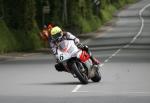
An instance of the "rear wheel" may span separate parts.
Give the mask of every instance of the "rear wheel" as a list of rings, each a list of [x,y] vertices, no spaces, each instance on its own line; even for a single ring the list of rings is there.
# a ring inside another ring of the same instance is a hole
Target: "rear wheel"
[[[88,78],[86,74],[87,73],[82,72],[81,69],[79,69],[78,65],[75,63],[73,63],[72,66],[73,71],[82,84],[88,84]]]

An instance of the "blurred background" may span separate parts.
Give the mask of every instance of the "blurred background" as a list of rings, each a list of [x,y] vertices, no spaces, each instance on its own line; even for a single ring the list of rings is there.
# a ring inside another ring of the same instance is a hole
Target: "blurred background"
[[[32,51],[41,48],[45,46],[41,39],[40,38],[39,33],[42,28],[44,24],[48,24],[51,23],[59,26],[66,30],[70,31],[71,32],[75,35],[80,35],[78,34],[85,33],[95,31],[112,18],[115,11],[123,7],[127,4],[134,2],[136,0],[0,0],[0,54],[17,51],[17,52],[28,51]]]

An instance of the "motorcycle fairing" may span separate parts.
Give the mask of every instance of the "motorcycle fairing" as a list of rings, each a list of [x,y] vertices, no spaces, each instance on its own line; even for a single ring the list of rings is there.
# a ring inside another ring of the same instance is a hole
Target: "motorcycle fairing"
[[[59,46],[57,51],[58,55],[57,53],[56,58],[60,61],[64,61],[71,58],[71,57],[75,57],[77,52],[79,51],[79,50],[76,45],[75,45],[73,40],[65,40],[61,42],[60,41]]]
[[[88,60],[89,60],[90,56],[87,52],[83,50],[81,54],[80,55],[79,59],[84,63]]]

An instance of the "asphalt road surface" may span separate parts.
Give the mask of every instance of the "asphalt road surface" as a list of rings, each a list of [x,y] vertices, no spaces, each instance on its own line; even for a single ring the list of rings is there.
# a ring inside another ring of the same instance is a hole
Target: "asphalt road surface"
[[[116,14],[116,19],[112,25],[106,25],[107,30],[104,32],[98,33],[100,32],[92,33],[97,35],[95,38],[85,40],[84,43],[87,43],[90,47],[93,53],[97,58],[101,58],[102,64],[101,75],[102,73],[102,81],[98,83],[93,83],[91,82],[87,85],[80,85],[80,83],[77,79],[73,78],[70,74],[62,72],[57,72],[54,67],[55,61],[51,55],[42,53],[6,59],[0,61],[0,103],[150,103],[150,0],[141,0],[141,1],[128,7],[121,11]]]

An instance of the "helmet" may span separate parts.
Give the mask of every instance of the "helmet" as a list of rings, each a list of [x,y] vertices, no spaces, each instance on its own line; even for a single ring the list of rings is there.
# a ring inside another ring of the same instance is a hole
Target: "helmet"
[[[55,28],[54,26],[51,30],[51,33],[52,39],[57,40],[61,38],[62,36],[61,31],[62,33],[61,27],[60,29],[57,25]]]
[[[53,27],[51,31],[51,35],[54,35],[61,32],[62,31],[61,28],[60,29],[57,25],[56,27]]]

